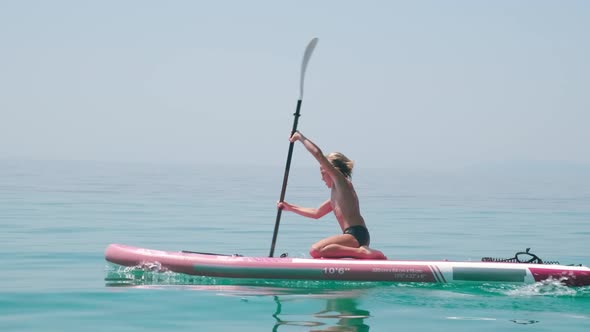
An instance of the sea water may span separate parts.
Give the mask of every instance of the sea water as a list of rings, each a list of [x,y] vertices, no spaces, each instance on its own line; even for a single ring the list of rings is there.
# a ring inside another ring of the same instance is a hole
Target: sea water
[[[229,279],[189,276],[150,269],[125,268],[106,263],[103,251],[110,242],[166,250],[186,250],[265,256],[269,253],[284,168],[263,166],[122,164],[118,163],[2,160],[0,164],[0,331],[392,331],[396,330],[511,331],[590,331],[590,287],[569,288],[553,282],[528,285],[494,284],[454,285],[386,283],[252,280],[239,282]],[[506,167],[442,172],[358,168],[353,178],[372,237],[372,245],[391,258],[478,261],[485,256],[508,258],[527,248],[545,260],[590,265],[590,173],[583,169],[523,169]],[[332,215],[315,221],[288,213],[282,214],[275,255],[286,253],[291,257],[309,257],[307,250],[315,240],[340,232]],[[329,196],[316,168],[292,168],[285,200],[300,205],[317,206]]]

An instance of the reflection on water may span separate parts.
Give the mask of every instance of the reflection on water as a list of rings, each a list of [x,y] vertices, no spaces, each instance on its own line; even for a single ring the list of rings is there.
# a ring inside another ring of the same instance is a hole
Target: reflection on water
[[[272,299],[275,305],[274,312],[268,313],[273,317],[272,331],[289,330],[289,327],[297,327],[306,331],[340,331],[355,332],[369,331],[369,326],[366,321],[370,317],[370,312],[359,307],[359,299],[363,298],[367,291],[379,286],[379,283],[355,282],[315,281],[307,280],[241,280],[192,276],[168,272],[155,271],[143,268],[124,268],[111,266],[107,269],[106,286],[111,287],[128,287],[148,289],[167,289],[178,288],[184,290],[214,292],[218,295],[240,297],[244,302],[248,302],[248,298],[257,297]],[[319,300],[322,310],[310,310]]]
[[[535,320],[509,320],[517,324],[526,325],[539,323],[539,321]]]
[[[280,327],[285,325],[310,327],[309,331],[345,331],[356,332],[369,331],[369,325],[364,321],[370,317],[369,311],[358,308],[358,302],[355,298],[349,297],[340,297],[326,298],[325,309],[312,314],[316,319],[307,321],[291,320],[281,319],[282,307],[281,299],[276,295],[274,298],[277,306],[276,312],[273,315],[276,321],[275,325],[273,326],[272,331],[278,331]],[[330,321],[336,319],[335,324],[331,324]],[[355,293],[355,296],[359,295]]]
[[[276,307],[272,316],[275,322],[272,327],[272,331],[280,331],[283,326],[309,327],[303,331],[335,331],[358,332],[369,331],[369,326],[365,320],[371,317],[369,311],[359,308],[359,303],[357,299],[362,297],[365,289],[350,290],[318,289],[248,286],[234,285],[140,285],[133,288],[158,289],[168,289],[176,287],[185,290],[217,292],[217,295],[241,297],[244,302],[248,302],[248,297],[272,297]],[[295,302],[300,302],[301,298],[306,300],[305,312],[298,314],[296,309],[283,311],[284,305]],[[322,301],[323,310],[315,312],[307,312],[311,301]]]

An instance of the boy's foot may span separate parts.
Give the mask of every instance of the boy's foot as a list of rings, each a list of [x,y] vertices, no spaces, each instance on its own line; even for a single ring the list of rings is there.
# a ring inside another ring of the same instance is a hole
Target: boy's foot
[[[373,249],[371,249],[367,247],[363,247],[366,257],[365,259],[384,260],[388,259],[387,258],[381,251]]]

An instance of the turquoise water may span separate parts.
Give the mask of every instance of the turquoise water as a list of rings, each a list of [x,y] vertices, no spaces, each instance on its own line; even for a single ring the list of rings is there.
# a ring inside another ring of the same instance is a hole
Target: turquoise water
[[[251,280],[241,282],[117,267],[104,262],[104,250],[109,243],[121,243],[163,250],[193,250],[263,256],[268,255],[282,178],[283,167],[186,166],[2,160],[0,166],[0,247],[3,281],[0,285],[0,331],[229,331],[388,331],[404,329],[424,330],[485,331],[587,331],[590,327],[590,288],[567,288],[554,283],[517,286],[507,284],[453,285]],[[358,168],[354,179],[366,220],[372,233],[372,244],[391,258],[477,260],[484,256],[508,257],[528,247],[543,259],[590,265],[590,174],[584,169],[562,171],[554,168],[526,169],[500,167],[492,169],[471,169],[458,172],[407,172]],[[284,213],[275,252],[288,252],[291,257],[308,257],[307,248],[315,240],[339,231],[332,216],[316,221]],[[317,205],[328,196],[316,168],[292,168],[286,200],[304,205]]]

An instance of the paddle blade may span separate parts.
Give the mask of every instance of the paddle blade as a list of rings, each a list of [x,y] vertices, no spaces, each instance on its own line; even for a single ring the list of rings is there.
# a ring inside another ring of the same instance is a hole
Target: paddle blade
[[[313,38],[309,43],[307,46],[303,57],[301,69],[300,84],[300,91],[299,100],[302,100],[303,96],[304,81],[306,69],[309,61],[316,46],[318,42],[318,38]]]

